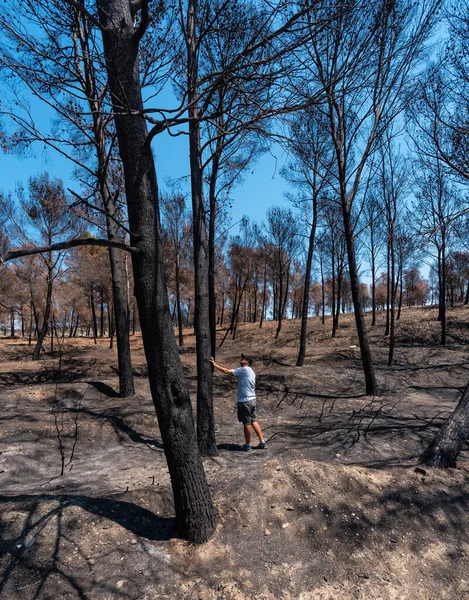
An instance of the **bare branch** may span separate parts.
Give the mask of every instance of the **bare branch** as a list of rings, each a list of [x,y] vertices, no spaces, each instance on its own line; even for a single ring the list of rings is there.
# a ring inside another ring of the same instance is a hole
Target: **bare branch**
[[[95,238],[91,238],[78,239],[74,239],[45,246],[39,246],[28,248],[23,248],[11,251],[6,253],[0,257],[0,263],[5,263],[11,260],[25,256],[49,252],[62,250],[75,247],[88,246],[94,246],[115,247],[135,254],[139,249],[121,242],[116,242],[104,239]]]

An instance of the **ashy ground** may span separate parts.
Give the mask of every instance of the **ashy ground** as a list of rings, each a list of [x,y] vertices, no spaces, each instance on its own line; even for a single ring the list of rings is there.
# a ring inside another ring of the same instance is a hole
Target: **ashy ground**
[[[116,397],[116,353],[107,340],[66,340],[37,364],[30,361],[31,349],[22,339],[0,339],[0,596],[2,600],[88,599],[151,600],[163,598],[194,600],[295,599],[469,600],[469,467],[467,447],[461,454],[457,469],[445,471],[419,468],[418,456],[452,409],[469,377],[469,308],[463,306],[449,311],[449,344],[440,348],[435,309],[405,309],[399,323],[395,366],[388,368],[383,314],[371,334],[381,396],[364,397],[363,377],[352,315],[342,317],[337,339],[330,339],[330,317],[323,327],[319,319],[310,319],[306,367],[296,368],[299,321],[287,321],[277,341],[273,323],[241,325],[236,340],[227,339],[216,360],[229,367],[236,367],[240,351],[255,356],[260,421],[269,445],[266,450],[240,451],[243,438],[235,413],[235,380],[218,372],[215,376],[215,404],[219,457],[205,460],[205,468],[218,513],[218,528],[210,542],[197,548],[176,537],[169,477],[146,378],[141,337],[131,339],[138,395],[127,400]],[[192,391],[196,384],[194,337],[188,330],[181,356]]]

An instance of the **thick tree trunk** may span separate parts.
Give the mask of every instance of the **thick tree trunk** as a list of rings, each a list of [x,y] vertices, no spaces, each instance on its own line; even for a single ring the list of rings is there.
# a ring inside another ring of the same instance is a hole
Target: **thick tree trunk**
[[[10,312],[10,337],[13,338],[15,337],[15,313],[13,309],[11,309]]]
[[[210,304],[209,299],[209,259],[206,226],[206,214],[203,190],[203,180],[197,83],[198,71],[198,55],[199,49],[196,31],[197,0],[189,0],[187,16],[187,38],[188,68],[187,79],[188,83],[189,121],[189,150],[191,177],[191,193],[192,197],[195,285],[195,305],[194,320],[196,343],[197,373],[197,436],[200,452],[205,456],[216,456],[218,452],[216,443],[213,407],[213,368],[209,361],[212,347]]]
[[[176,517],[180,535],[194,543],[203,543],[213,534],[215,527],[215,512],[199,452],[194,428],[190,398],[184,377],[169,312],[169,306],[164,276],[164,262],[159,215],[157,178],[145,120],[141,115],[143,108],[138,60],[138,40],[130,3],[126,0],[98,0],[99,17],[103,28],[103,39],[110,89],[115,111],[115,121],[124,173],[130,228],[132,232],[131,243],[138,248],[132,257],[135,280],[135,291],[152,395],[157,415],[172,484]],[[128,112],[121,107],[129,107]]]
[[[312,262],[314,250],[315,238],[317,222],[317,214],[316,201],[314,198],[313,203],[313,219],[308,244],[308,249],[305,273],[305,278],[303,290],[302,310],[299,351],[296,366],[304,366],[305,355],[306,353],[307,326],[309,307],[309,302],[311,275]]]
[[[368,337],[366,326],[361,304],[359,289],[359,279],[355,253],[352,221],[350,211],[346,200],[343,196],[342,203],[344,222],[344,230],[347,247],[351,289],[357,330],[365,379],[366,395],[377,395],[377,386],[373,362]]]
[[[421,456],[420,463],[429,466],[444,468],[455,468],[457,457],[462,447],[469,437],[469,382],[465,388],[460,400],[457,406],[446,422],[441,427],[432,441]]]

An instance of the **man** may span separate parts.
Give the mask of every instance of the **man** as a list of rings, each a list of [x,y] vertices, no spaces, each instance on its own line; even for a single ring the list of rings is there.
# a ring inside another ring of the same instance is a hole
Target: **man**
[[[217,364],[212,356],[209,359],[215,369],[221,372],[229,375],[233,375],[238,378],[237,401],[237,413],[239,422],[243,423],[244,429],[245,443],[242,448],[245,452],[251,450],[252,427],[259,439],[259,443],[258,448],[265,449],[266,447],[261,428],[257,420],[256,413],[255,374],[251,367],[253,361],[251,357],[241,354],[240,364],[240,368],[233,369],[229,369]]]

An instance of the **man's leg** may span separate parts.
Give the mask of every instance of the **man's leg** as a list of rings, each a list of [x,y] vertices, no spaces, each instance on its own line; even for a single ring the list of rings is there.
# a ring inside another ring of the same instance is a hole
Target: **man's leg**
[[[256,434],[260,441],[263,441],[263,434],[260,425],[257,421],[253,422],[252,423],[252,427],[253,427]]]
[[[249,424],[244,423],[243,425],[244,427],[244,433],[246,444],[250,444],[251,442],[252,434],[251,425]]]

